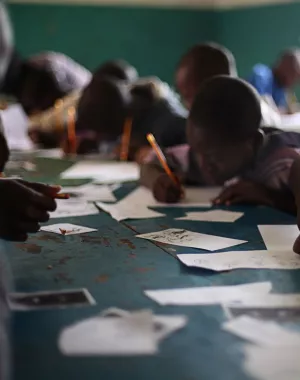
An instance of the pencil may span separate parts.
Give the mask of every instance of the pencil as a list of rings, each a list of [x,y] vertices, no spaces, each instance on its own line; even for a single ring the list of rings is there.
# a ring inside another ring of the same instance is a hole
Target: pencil
[[[128,160],[129,150],[130,141],[132,128],[132,118],[127,118],[125,121],[121,142],[120,153],[120,160],[122,161],[126,161]]]
[[[171,170],[167,163],[166,157],[157,143],[154,136],[150,133],[151,134],[147,134],[147,139],[151,146],[155,152],[162,166],[166,173],[170,178],[176,185],[181,187],[181,186],[178,180],[174,174]]]
[[[75,107],[70,107],[68,110],[68,135],[69,151],[71,154],[75,154],[76,152],[76,140],[75,123],[76,111]]]
[[[69,199],[70,197],[70,195],[66,193],[59,193],[61,194],[56,194],[55,197],[55,199]]]

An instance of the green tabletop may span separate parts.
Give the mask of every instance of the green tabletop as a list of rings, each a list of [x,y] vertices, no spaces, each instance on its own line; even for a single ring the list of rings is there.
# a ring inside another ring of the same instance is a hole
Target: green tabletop
[[[300,292],[300,272],[275,270],[239,270],[217,274],[210,271],[184,268],[173,256],[179,252],[202,252],[198,250],[161,245],[134,237],[138,233],[151,232],[171,227],[178,227],[196,231],[247,240],[247,244],[232,248],[245,250],[265,248],[257,228],[257,224],[295,224],[295,218],[263,207],[236,208],[245,212],[245,216],[234,224],[175,221],[174,217],[183,215],[184,209],[164,209],[166,217],[144,220],[133,220],[119,224],[103,211],[97,215],[64,219],[64,221],[96,228],[98,231],[84,235],[62,236],[41,232],[33,236],[25,243],[8,245],[8,251],[17,292],[86,287],[97,301],[97,306],[46,311],[18,312],[14,314],[12,329],[13,333],[15,380],[69,380],[78,379],[97,380],[101,379],[118,380],[212,380],[251,379],[242,371],[242,351],[243,341],[228,333],[221,330],[220,324],[227,319],[220,306],[161,307],[145,296],[143,290],[150,289],[237,284],[258,281],[272,281],[274,290],[280,292]],[[185,314],[190,319],[187,326],[161,343],[158,356],[108,358],[102,357],[72,358],[61,355],[57,345],[59,333],[63,328],[77,321],[90,317],[111,306],[133,310],[150,307],[156,314]],[[41,172],[26,176],[37,180],[41,178],[47,182],[57,182],[57,175],[71,164],[67,161],[53,160],[41,160]],[[117,192],[119,198],[131,189],[130,184]],[[48,223],[63,221],[56,218]]]

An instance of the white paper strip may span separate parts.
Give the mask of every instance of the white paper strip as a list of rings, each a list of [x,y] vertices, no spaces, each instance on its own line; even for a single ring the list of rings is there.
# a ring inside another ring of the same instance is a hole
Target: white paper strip
[[[291,250],[294,242],[299,235],[299,228],[295,225],[259,225],[258,228],[266,246],[267,250]]]

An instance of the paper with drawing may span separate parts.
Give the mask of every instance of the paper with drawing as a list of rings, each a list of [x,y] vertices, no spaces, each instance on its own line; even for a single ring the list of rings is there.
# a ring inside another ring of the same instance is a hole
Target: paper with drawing
[[[135,236],[137,237],[157,241],[163,243],[181,246],[188,247],[198,248],[207,250],[212,251],[228,248],[237,245],[241,244],[246,243],[246,241],[221,237],[212,235],[205,234],[189,231],[182,229],[168,229],[161,231],[139,235]]]

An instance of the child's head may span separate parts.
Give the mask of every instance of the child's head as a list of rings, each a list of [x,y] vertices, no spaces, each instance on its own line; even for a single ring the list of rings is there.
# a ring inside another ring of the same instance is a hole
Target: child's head
[[[99,79],[105,77],[109,77],[113,79],[126,81],[130,83],[136,81],[138,77],[138,73],[136,69],[131,65],[127,62],[122,60],[115,60],[106,62],[99,67],[93,74],[93,78]]]
[[[276,78],[281,86],[285,88],[290,88],[294,86],[299,83],[300,79],[300,49],[294,48],[296,49],[290,49],[284,52],[280,57],[273,69]]]
[[[77,107],[77,113],[76,132],[80,134],[88,132],[90,134],[92,131],[98,141],[115,141],[122,133],[123,127],[128,105],[128,91],[127,86],[110,78],[102,78],[91,82],[84,91]]]
[[[222,184],[226,181],[240,174],[253,160],[255,153],[262,141],[263,135],[260,130],[261,118],[261,109],[259,97],[255,90],[248,84],[245,81],[227,76],[217,76],[204,83],[201,87],[191,110],[188,122],[188,141],[195,155],[198,164],[204,176],[209,182],[217,184]]]
[[[177,68],[176,75],[176,86],[187,108],[190,109],[200,86],[206,80],[217,75],[229,75],[236,76],[236,67],[235,60],[231,52],[226,48],[214,43],[197,44],[189,50],[181,59]]]

